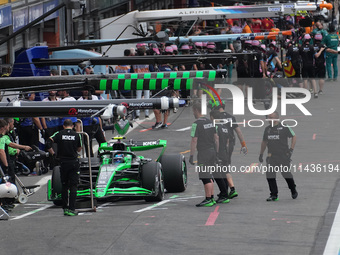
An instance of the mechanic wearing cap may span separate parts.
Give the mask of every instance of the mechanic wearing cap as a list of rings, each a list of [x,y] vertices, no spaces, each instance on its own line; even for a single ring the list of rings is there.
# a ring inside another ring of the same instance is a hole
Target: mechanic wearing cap
[[[337,34],[336,33],[335,27],[332,23],[329,27],[329,34],[325,37],[324,42],[327,47],[326,52],[326,67],[328,76],[328,80],[326,81],[337,81],[338,71],[337,62],[338,56],[338,52],[337,47],[339,43],[339,38]],[[332,77],[332,65],[333,67],[333,72],[334,72]]]
[[[198,153],[197,156],[197,165],[196,172],[199,167],[199,179],[203,182],[204,186],[205,194],[205,199],[200,203],[195,206],[199,207],[208,207],[212,206],[216,203],[214,199],[214,190],[213,177],[211,172],[205,170],[210,166],[215,166],[216,162],[216,152],[218,149],[218,142],[219,142],[216,130],[211,120],[202,115],[201,108],[201,102],[196,100],[193,104],[193,114],[197,120],[192,124],[191,135],[191,146],[189,163],[194,165],[193,159],[196,149]]]
[[[62,185],[62,206],[64,211],[64,215],[73,216],[79,215],[75,210],[76,199],[77,193],[77,187],[79,179],[79,169],[78,152],[81,152],[82,144],[80,134],[79,134],[73,130],[73,123],[71,119],[65,119],[63,126],[63,130],[57,132],[48,139],[47,146],[48,150],[54,156],[54,152],[52,147],[52,143],[56,143],[58,147],[58,157],[60,161],[60,174]]]
[[[228,156],[225,160],[226,165],[231,165],[231,157],[234,149],[235,143],[235,136],[234,131],[235,131],[237,135],[241,145],[241,148],[240,153],[244,153],[242,154],[245,155],[248,153],[248,150],[241,130],[237,123],[236,118],[225,111],[225,103],[226,102],[222,101],[222,105],[218,102],[211,104],[212,106],[212,110],[216,110],[219,111],[219,119],[225,121],[229,129],[229,139]],[[238,194],[235,188],[232,177],[230,173],[227,173],[227,181],[228,181],[227,185],[229,186],[231,190],[228,196],[231,199],[238,196]]]
[[[322,34],[316,34],[314,37],[314,49],[316,53],[315,54],[315,77],[319,79],[319,88],[318,95],[323,94],[323,90],[325,79],[326,74],[325,61],[325,52],[326,46],[320,42],[322,42]]]
[[[309,34],[305,34],[304,37],[303,43],[301,47],[299,47],[299,53],[302,59],[302,77],[304,80],[304,88],[308,90],[308,79],[311,82],[314,94],[314,98],[318,98],[318,92],[316,86],[315,76],[314,61],[314,56],[315,52],[314,47],[310,44],[311,38]]]
[[[267,146],[268,148],[268,152],[266,161],[268,169],[267,168],[266,176],[269,186],[270,192],[270,196],[267,201],[278,201],[278,189],[276,179],[276,173],[279,169],[286,181],[290,190],[291,190],[291,195],[293,199],[296,199],[298,195],[292,173],[290,171],[290,164],[291,158],[296,142],[296,135],[290,127],[285,127],[280,123],[278,111],[267,116],[270,123],[265,129],[261,146],[259,160],[262,164],[263,160],[263,154]],[[290,148],[288,145],[288,138],[292,138]]]

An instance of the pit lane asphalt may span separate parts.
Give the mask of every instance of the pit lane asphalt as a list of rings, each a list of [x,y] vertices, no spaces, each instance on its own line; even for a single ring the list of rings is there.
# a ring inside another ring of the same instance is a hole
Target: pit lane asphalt
[[[270,203],[265,201],[269,194],[265,175],[253,172],[232,174],[239,197],[234,199],[230,203],[207,208],[198,208],[194,205],[201,201],[204,195],[202,183],[198,179],[193,166],[189,165],[188,188],[184,193],[166,194],[166,201],[160,205],[139,211],[153,205],[142,200],[130,200],[110,202],[103,205],[94,213],[85,213],[76,217],[63,216],[62,210],[46,200],[46,185],[33,195],[26,204],[17,206],[10,214],[11,220],[1,222],[1,248],[7,254],[155,254],[321,254],[326,243],[335,211],[339,203],[340,193],[336,187],[339,177],[339,172],[312,173],[303,170],[293,173],[299,194],[296,200],[291,199],[289,190],[282,176],[278,173],[279,201]],[[293,129],[297,136],[297,142],[292,159],[295,166],[302,162],[302,168],[311,163],[340,165],[339,153],[340,149],[340,132],[338,126],[340,109],[339,98],[340,92],[339,83],[326,83],[324,94],[317,99],[312,99],[305,105],[313,116],[304,116],[295,106],[288,107],[288,117],[298,120],[298,126]],[[171,124],[167,130],[148,130],[155,120],[149,120],[137,127],[128,135],[128,139],[143,140],[168,139],[167,153],[183,153],[188,160],[190,145],[190,130],[185,128],[190,127],[194,120],[190,107],[179,109],[178,114],[171,114],[169,120]],[[264,128],[254,128],[241,126],[248,148],[248,156],[239,155],[240,144],[237,142],[231,163],[238,168],[257,163]],[[26,186],[35,183],[46,175],[34,177],[21,177]],[[247,109],[245,116],[236,116],[237,121],[264,118],[253,116]],[[154,158],[159,154],[154,151],[140,154]],[[227,110],[231,110],[232,104],[227,102]],[[256,107],[263,110],[262,104],[258,103]],[[107,132],[107,137],[113,136]],[[214,193],[218,193],[217,186]]]

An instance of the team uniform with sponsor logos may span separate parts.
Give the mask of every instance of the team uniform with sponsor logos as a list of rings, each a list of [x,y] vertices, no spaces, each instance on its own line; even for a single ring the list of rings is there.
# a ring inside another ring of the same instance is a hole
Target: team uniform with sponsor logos
[[[314,57],[315,51],[313,46],[311,45],[304,45],[299,48],[299,52],[302,59],[302,78],[315,78],[314,61]]]
[[[232,131],[232,129],[226,124],[219,124],[215,124],[217,135],[218,133],[219,141],[219,149],[217,153],[220,165],[224,168],[229,166],[230,165],[229,160],[230,156],[229,155],[229,143]],[[218,172],[218,171],[213,175],[220,190],[219,198],[228,198],[228,182],[226,177],[226,173],[228,173],[228,169],[229,168],[225,168],[227,169],[227,171],[222,171]],[[224,202],[228,202],[230,201],[226,201]]]
[[[290,45],[288,49],[286,55],[287,60],[290,60],[292,64],[295,74],[294,76],[291,76],[291,78],[297,78],[299,83],[301,80],[301,58],[299,52],[299,47],[298,47],[294,45]]]
[[[201,167],[214,166],[216,162],[216,151],[215,146],[214,137],[216,133],[216,129],[213,124],[210,120],[204,117],[201,117],[195,121],[192,125],[191,133],[191,137],[197,137],[197,152],[198,150],[197,159],[197,165]],[[199,175],[200,180],[202,180],[203,184],[209,183],[213,177],[211,173],[207,173],[200,170]]]
[[[229,145],[227,155],[228,156],[225,163],[227,163],[229,166],[231,163],[231,156],[233,152],[235,144],[235,136],[234,131],[238,126],[237,122],[235,117],[226,112],[220,112],[220,116],[219,118],[224,120],[228,122],[226,125],[229,129]]]
[[[329,79],[333,79],[336,80],[338,75],[338,68],[337,64],[338,54],[329,52],[326,52],[326,66],[328,77]],[[324,42],[327,47],[335,51],[337,51],[337,47],[339,43],[339,38],[337,34],[335,33],[331,33],[324,37]],[[332,66],[333,68],[333,77],[332,74]]]
[[[277,198],[278,194],[278,190],[277,185],[275,168],[284,170],[280,172],[287,182],[289,188],[292,192],[292,194],[296,191],[296,187],[294,179],[292,174],[290,171],[290,158],[289,153],[288,138],[292,138],[296,135],[290,127],[284,127],[280,122],[278,125],[272,126],[272,124],[266,127],[263,137],[263,141],[267,142],[268,154],[267,161],[268,171],[266,172],[266,176],[269,186],[270,191],[270,195]]]
[[[326,69],[325,64],[326,58],[326,51],[322,52],[318,58],[315,57],[315,77],[317,78],[324,79],[326,76]],[[314,49],[317,54],[321,49],[325,47],[322,43],[318,43],[314,45]]]
[[[69,209],[73,211],[75,210],[75,206],[77,193],[77,187],[79,179],[79,169],[78,152],[78,148],[82,146],[81,138],[79,134],[71,129],[66,128],[66,129],[57,132],[49,138],[58,145],[58,150],[57,157],[59,158],[61,165],[60,170],[60,174],[62,185],[62,195],[63,209]],[[70,190],[70,196],[68,194]]]

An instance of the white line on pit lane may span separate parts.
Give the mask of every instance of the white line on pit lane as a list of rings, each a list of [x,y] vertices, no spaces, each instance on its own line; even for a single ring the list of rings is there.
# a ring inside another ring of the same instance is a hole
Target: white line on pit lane
[[[142,212],[153,209],[156,207],[160,206],[167,203],[171,201],[172,200],[164,200],[156,204],[154,204],[150,206],[143,209],[141,209],[133,212],[136,212],[134,213]]]
[[[49,208],[53,206],[53,204],[49,205],[46,205],[42,207],[27,213],[13,218],[9,220],[16,220],[21,219],[36,213],[40,211],[42,211]]]
[[[191,129],[191,125],[190,127],[186,127],[181,129],[174,130],[179,132],[189,130]]]
[[[332,254],[336,255],[340,254],[339,249],[340,251],[340,202],[336,213],[328,239],[323,255],[327,255]]]
[[[200,198],[204,196],[193,196],[191,197],[181,197],[172,199],[164,200],[156,204],[154,204],[145,208],[135,211],[133,212],[136,213],[142,212],[150,210],[155,210],[155,207],[158,207],[169,202],[177,201],[181,201],[189,199]]]

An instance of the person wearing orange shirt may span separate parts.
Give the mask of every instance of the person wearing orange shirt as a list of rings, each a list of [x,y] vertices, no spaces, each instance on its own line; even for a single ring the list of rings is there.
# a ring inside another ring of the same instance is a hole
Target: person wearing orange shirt
[[[253,33],[253,31],[251,27],[252,23],[252,20],[247,20],[246,22],[246,26],[243,28],[242,33]]]

